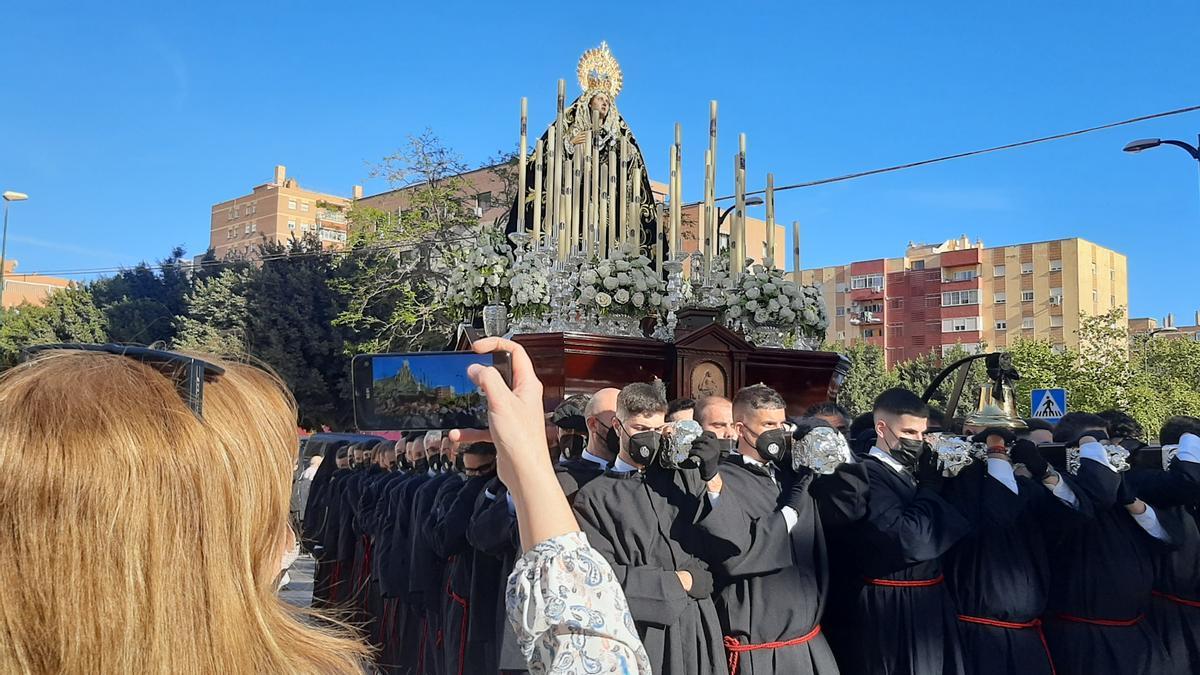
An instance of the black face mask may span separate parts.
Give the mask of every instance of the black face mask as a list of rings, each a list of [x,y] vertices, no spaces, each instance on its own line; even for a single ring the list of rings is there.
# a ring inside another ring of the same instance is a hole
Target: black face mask
[[[560,449],[563,457],[569,459],[577,459],[581,457],[584,449],[587,447],[587,438],[581,435],[575,434],[571,434],[561,438],[559,441]]]
[[[629,454],[632,460],[641,466],[647,466],[658,456],[662,441],[662,435],[656,431],[648,431],[630,435],[629,440]]]
[[[455,469],[460,473],[465,471],[465,462],[463,456],[459,455],[455,461]]]
[[[921,440],[899,437],[889,428],[885,427],[890,435],[896,440],[897,446],[889,450],[893,457],[907,468],[911,469],[915,467],[921,454],[927,445]]]
[[[790,451],[792,443],[792,431],[781,427],[763,431],[758,437],[755,443],[755,450],[766,460],[778,464]]]
[[[614,425],[607,425],[607,431],[604,437],[606,449],[615,457],[620,451],[620,437]]]

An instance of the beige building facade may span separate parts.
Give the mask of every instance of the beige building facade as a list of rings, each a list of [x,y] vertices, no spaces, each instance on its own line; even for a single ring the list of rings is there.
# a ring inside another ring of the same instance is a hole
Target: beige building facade
[[[902,257],[855,262],[848,265],[802,270],[797,281],[821,286],[831,321],[826,340],[848,346],[861,340],[884,348],[890,366],[932,351],[944,352],[958,344],[971,351],[984,347],[1002,349],[1020,337],[1046,339],[1059,347],[1077,346],[1080,314],[1098,315],[1117,307],[1128,307],[1127,256],[1080,238],[992,247],[964,237],[932,245],[910,244]]]
[[[18,261],[9,259],[5,261],[3,279],[4,288],[3,299],[3,308],[12,309],[24,304],[42,306],[53,292],[69,287],[71,282],[65,279],[33,274],[23,274],[16,272]]]
[[[350,198],[303,189],[295,178],[289,178],[284,165],[276,165],[272,181],[254,187],[249,194],[213,205],[211,211],[210,246],[218,260],[228,257],[255,257],[260,243],[284,243],[293,238],[299,239],[311,232],[328,248],[340,248],[347,242],[347,221],[344,210],[352,203]],[[361,197],[361,188],[355,186],[352,193]]]

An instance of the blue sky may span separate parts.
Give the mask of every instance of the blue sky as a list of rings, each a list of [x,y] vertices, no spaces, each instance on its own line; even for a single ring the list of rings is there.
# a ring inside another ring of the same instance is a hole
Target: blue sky
[[[367,180],[368,166],[428,126],[473,165],[516,143],[519,97],[529,96],[532,129],[541,129],[553,115],[555,83],[561,76],[575,96],[574,68],[580,52],[606,39],[624,68],[626,84],[617,104],[639,138],[655,176],[663,176],[675,121],[684,124],[685,198],[700,198],[708,100],[720,100],[720,179],[727,193],[737,131],[748,133],[749,186],[756,188],[772,170],[778,184],[801,182],[1035,137],[1200,103],[1200,63],[1194,46],[1200,7],[1196,2],[894,2],[701,3],[502,3],[234,3],[215,0],[204,3],[15,3],[6,8],[0,59],[6,66],[0,93],[0,188],[29,192],[32,200],[13,206],[8,250],[25,272],[106,268],[164,256],[177,243],[198,254],[207,246],[210,205],[270,179],[272,166],[282,162],[305,187],[345,194],[355,182],[376,193],[387,186]],[[1119,150],[1129,139],[1156,136],[1194,140],[1200,131],[1200,112],[1030,148],[779,195],[779,219],[802,221],[804,267],[899,255],[908,241],[936,241],[966,234],[991,246],[1079,235],[1129,255],[1132,314],[1189,318],[1200,305],[1191,265],[1200,246],[1200,184],[1196,163],[1175,147],[1129,156]]]
[[[456,394],[473,392],[477,389],[466,374],[467,367],[475,362],[490,365],[490,355],[484,356],[473,354],[451,354],[445,355],[411,356],[402,358],[377,359],[373,361],[373,376],[375,380],[385,379],[394,376],[402,370],[406,361],[417,380],[425,382],[431,386],[452,386]]]

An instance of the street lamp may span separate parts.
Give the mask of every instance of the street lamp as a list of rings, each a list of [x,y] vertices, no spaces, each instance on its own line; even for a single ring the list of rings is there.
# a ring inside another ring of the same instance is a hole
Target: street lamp
[[[717,246],[718,252],[723,248],[728,248],[728,246],[721,247],[722,238],[725,237],[726,245],[728,236],[721,233],[721,225],[732,210],[736,209],[736,203],[719,212],[716,230],[718,239]],[[745,199],[745,207],[762,205],[764,201],[761,197],[755,196]]]
[[[1180,148],[1184,150],[1200,165],[1200,142],[1195,146],[1183,141],[1169,139],[1165,140],[1156,138],[1133,140],[1124,146],[1123,151],[1130,153],[1137,153],[1163,145],[1172,145]]]
[[[12,191],[4,191],[2,195],[4,203],[3,233],[0,237],[0,310],[3,310],[3,296],[5,288],[5,262],[9,206],[10,202],[17,201],[23,201],[28,199],[28,194]]]

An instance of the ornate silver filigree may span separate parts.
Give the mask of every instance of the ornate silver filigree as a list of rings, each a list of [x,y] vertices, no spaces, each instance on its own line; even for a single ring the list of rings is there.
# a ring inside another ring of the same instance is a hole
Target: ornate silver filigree
[[[1115,468],[1118,472],[1123,472],[1130,469],[1130,465],[1128,461],[1130,454],[1128,450],[1119,445],[1104,445],[1109,464]],[[1068,448],[1066,452],[1066,461],[1068,473],[1077,474],[1081,464],[1081,457],[1080,448],[1077,447],[1073,448]]]
[[[928,434],[926,438],[938,458],[938,463],[944,474],[951,477],[956,476],[974,461],[986,458],[986,448],[983,444],[972,442],[969,438],[947,434]]]
[[[797,470],[805,466],[818,474],[831,474],[837,466],[850,460],[851,452],[845,437],[834,429],[826,427],[816,427],[805,435],[803,439],[792,447],[792,467]]]

